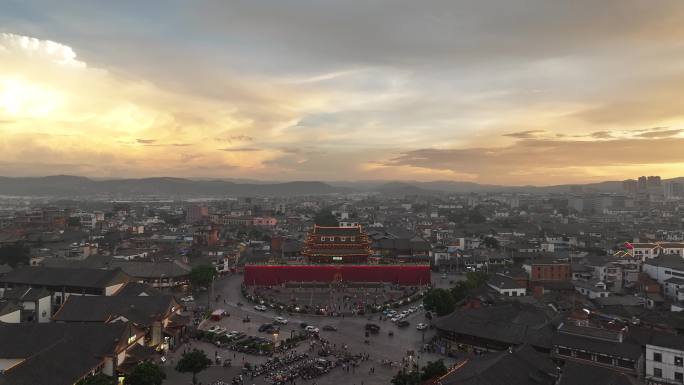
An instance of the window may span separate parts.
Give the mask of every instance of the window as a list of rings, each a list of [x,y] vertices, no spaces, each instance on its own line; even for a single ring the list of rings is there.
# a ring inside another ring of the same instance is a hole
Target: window
[[[680,372],[675,372],[674,374],[674,378],[676,381],[681,383],[684,382],[684,373]]]
[[[654,368],[654,369],[653,373],[654,377],[661,378],[662,376],[662,369],[660,368]]]
[[[682,367],[684,363],[684,358],[680,356],[675,356],[674,359],[674,363],[677,367],[678,366]]]
[[[653,361],[658,362],[662,362],[662,357],[661,353],[658,353],[654,352],[653,355]]]

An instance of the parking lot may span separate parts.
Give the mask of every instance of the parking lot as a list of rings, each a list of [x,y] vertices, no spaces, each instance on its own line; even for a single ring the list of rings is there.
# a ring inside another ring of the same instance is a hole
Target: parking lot
[[[223,308],[229,315],[217,321],[205,320],[199,327],[204,330],[214,327],[224,328],[227,332],[234,331],[271,340],[276,344],[303,331],[302,323],[319,329],[319,335],[332,349],[347,352],[350,356],[365,357],[354,365],[333,367],[324,375],[308,380],[298,378],[296,382],[302,384],[335,384],[341,381],[352,384],[389,384],[409,350],[418,352],[418,364],[445,357],[430,353],[421,353],[423,344],[432,338],[434,331],[429,329],[417,330],[416,325],[428,322],[422,309],[407,315],[404,319],[409,324],[401,327],[379,313],[371,316],[344,316],[334,317],[303,314],[290,315],[286,313],[278,314],[272,310],[260,311],[254,308],[255,304],[247,303],[241,295],[242,275],[231,275],[219,279],[215,282],[212,309]],[[220,380],[229,383],[232,378],[239,375],[244,362],[256,365],[266,363],[272,357],[237,352],[205,342],[194,341],[168,356],[166,384],[190,384],[190,376],[175,372],[172,367],[181,355],[184,348],[202,348],[210,358],[219,357],[221,361],[228,357],[232,360],[232,367],[216,365],[197,375],[204,385]],[[321,347],[321,341],[312,338],[299,344],[297,348],[281,353],[275,353],[273,357],[284,357],[290,354],[306,353],[317,358]],[[287,319],[287,324],[280,324],[276,334],[272,330],[259,332],[259,326],[272,322],[279,316]],[[245,379],[246,384],[271,384],[267,376]],[[369,333],[366,338],[366,326],[369,322],[379,327],[378,333]],[[206,304],[206,297],[197,296],[196,303]],[[399,313],[408,307],[396,309]],[[250,322],[243,322],[249,316]],[[441,280],[438,275],[435,280]]]

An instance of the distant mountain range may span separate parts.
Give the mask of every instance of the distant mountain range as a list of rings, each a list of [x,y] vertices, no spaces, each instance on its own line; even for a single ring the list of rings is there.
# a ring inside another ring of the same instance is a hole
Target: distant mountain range
[[[612,192],[622,192],[622,181],[609,181],[597,183],[549,186],[508,186],[479,184],[471,182],[441,181],[422,182],[412,181],[382,181],[332,182],[302,181],[271,183],[258,181],[200,180],[166,177],[131,179],[92,179],[84,177],[65,175],[41,177],[0,177],[0,195],[19,196],[82,197],[125,197],[146,196],[190,198],[195,197],[284,196],[319,195],[339,193],[366,192],[375,192],[391,196],[414,195],[434,195],[448,193],[494,192],[539,193],[560,193],[572,191],[572,187],[581,187],[585,191]],[[676,178],[669,181],[684,182],[684,178]]]
[[[21,196],[85,197],[108,196],[127,196],[193,197],[244,196],[280,196],[319,195],[348,192],[346,188],[334,187],[325,183],[313,181],[306,181],[275,183],[241,183],[219,180],[196,180],[164,177],[156,178],[96,180],[77,176],[59,175],[43,177],[0,177],[0,195]]]

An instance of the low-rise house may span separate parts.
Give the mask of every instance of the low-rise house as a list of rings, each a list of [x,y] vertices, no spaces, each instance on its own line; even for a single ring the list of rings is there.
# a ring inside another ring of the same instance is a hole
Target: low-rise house
[[[538,258],[526,262],[523,266],[528,273],[531,281],[570,281],[572,277],[572,271],[570,262],[556,259],[554,258]]]
[[[684,258],[675,254],[668,254],[649,259],[643,264],[643,271],[656,281],[661,285],[664,285],[666,280],[674,277],[677,278],[684,278]]]
[[[110,263],[110,267],[120,269],[128,275],[134,280],[140,282],[147,283],[156,288],[165,287],[174,287],[182,285],[188,282],[191,269],[191,267],[177,260],[171,261],[114,261]]]
[[[13,288],[2,290],[1,298],[14,303],[22,309],[22,322],[50,322],[50,317],[52,314],[52,305],[51,294],[46,288],[35,288],[27,286],[17,286]]]
[[[527,290],[526,285],[522,284],[511,277],[500,273],[491,276],[487,282],[487,285],[501,295],[506,296],[510,296],[514,297],[519,296],[524,296],[527,294]]]
[[[548,355],[540,353],[528,345],[524,345],[507,351],[492,353],[480,356],[464,361],[455,367],[445,375],[437,379],[434,383],[445,385],[493,385],[497,384],[516,385],[526,385],[530,384],[545,385],[556,385],[561,374],[558,368]]]
[[[435,321],[439,342],[445,353],[462,350],[501,351],[513,346],[529,344],[541,351],[549,351],[551,346],[552,324],[553,315],[550,309],[543,309],[530,305],[517,302],[511,302],[505,304],[469,309],[465,308],[459,309],[452,313]]]
[[[640,385],[643,383],[638,379],[625,373],[615,371],[611,369],[575,361],[568,361],[563,366],[560,381],[557,385],[599,384],[604,385]]]
[[[171,296],[120,296],[81,297],[75,296],[69,297],[53,317],[54,322],[80,323],[87,322],[105,323],[118,322],[131,322],[137,327],[145,331],[144,345],[161,350],[174,349],[180,342],[180,338],[184,333],[188,320],[180,315],[181,305]]]
[[[588,363],[627,373],[636,377],[640,375],[644,361],[644,354],[641,344],[627,338],[627,330],[616,331],[587,326],[580,326],[566,321],[554,334],[552,341],[553,345],[552,356],[556,359]]]
[[[661,333],[654,333],[650,341],[646,346],[646,352],[645,377],[648,384],[680,384],[684,383],[684,336]]]
[[[145,334],[130,323],[120,322],[116,323],[38,323],[0,324],[0,385],[35,385],[39,384],[60,385],[72,385],[82,379],[100,372],[110,376],[123,376],[124,363],[134,364],[133,353],[142,349],[141,343]]]
[[[5,300],[0,300],[0,323],[21,323],[21,308],[13,302]]]
[[[118,296],[125,296],[129,297],[133,296],[158,296],[165,295],[161,291],[147,284],[139,282],[129,282],[119,290],[116,294]]]
[[[71,295],[109,296],[114,294],[130,280],[129,276],[119,269],[107,270],[83,268],[61,268],[39,267],[22,267],[0,277],[0,288],[6,289],[21,286],[27,286],[33,288],[43,288],[49,291],[52,295],[53,304],[60,305]]]
[[[684,278],[672,277],[665,280],[664,283],[663,292],[666,296],[672,298],[670,299],[678,300],[679,294],[681,289],[684,289]]]
[[[589,298],[592,299],[607,297],[610,295],[610,291],[607,288],[605,283],[595,279],[587,281],[577,281],[573,282],[575,287],[576,291]]]

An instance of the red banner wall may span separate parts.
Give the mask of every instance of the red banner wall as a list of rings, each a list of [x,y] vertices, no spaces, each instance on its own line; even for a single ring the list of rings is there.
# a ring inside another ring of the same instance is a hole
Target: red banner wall
[[[430,284],[430,265],[312,265],[245,265],[244,272],[244,281],[245,285],[273,286],[288,282],[332,282],[336,281],[359,282],[383,282],[411,286]]]

